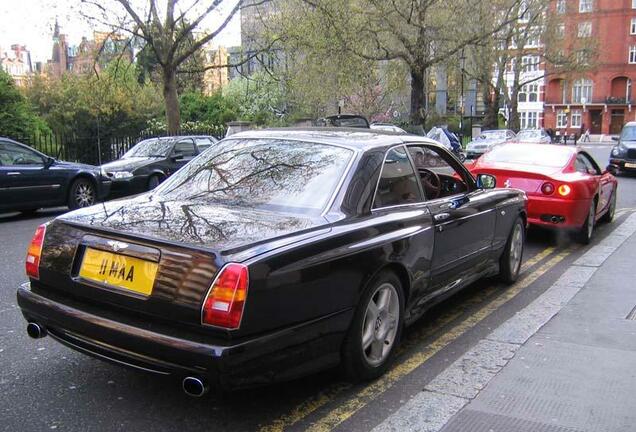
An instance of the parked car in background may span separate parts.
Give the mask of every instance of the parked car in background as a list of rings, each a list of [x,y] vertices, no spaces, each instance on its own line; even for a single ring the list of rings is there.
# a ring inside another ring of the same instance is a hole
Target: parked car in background
[[[44,207],[67,206],[71,209],[75,209],[90,206],[103,199],[108,195],[112,181],[97,167],[78,163],[60,161],[37,151],[28,146],[7,138],[0,137],[0,212],[11,211],[20,211],[24,213],[30,213]]]
[[[29,249],[26,266],[31,285],[18,288],[17,298],[32,338],[48,335],[74,349],[125,366],[180,378],[185,392],[199,397],[210,388],[234,388],[286,380],[340,364],[352,381],[377,378],[388,369],[404,326],[415,322],[428,308],[482,277],[498,275],[508,284],[517,280],[524,251],[526,195],[515,189],[484,189],[480,184],[494,186],[494,179],[486,174],[477,180],[447,150],[427,138],[345,128],[319,129],[250,130],[225,138],[151,192],[70,213],[39,227]]]
[[[564,229],[575,232],[582,243],[589,243],[596,223],[600,221],[610,222],[614,217],[617,195],[617,179],[606,170],[602,170],[591,156],[581,148],[549,144],[525,144],[509,143],[496,146],[477,160],[470,169],[474,175],[489,174],[495,177],[499,187],[516,188],[525,191],[528,197],[528,222],[533,225],[544,227]]]
[[[516,136],[512,142],[521,143],[529,143],[550,144],[551,140],[550,136],[546,133],[545,129],[525,129],[527,130],[522,130],[517,133]]]
[[[477,158],[489,150],[495,145],[515,140],[516,134],[511,130],[504,129],[502,130],[483,130],[479,136],[467,144],[466,149],[466,159],[472,159]]]
[[[195,139],[195,143],[199,152],[200,153],[215,144],[219,141],[217,138],[210,136],[199,136],[194,138]]]
[[[371,123],[370,126],[371,129],[375,130],[391,132],[404,134],[408,133],[403,129],[395,125],[388,123]]]
[[[616,174],[618,174],[622,171],[636,171],[636,122],[627,122],[624,126],[619,137],[613,137],[612,139],[618,142],[612,149],[610,155],[608,168]]]
[[[127,195],[151,190],[203,151],[198,146],[207,147],[217,140],[212,136],[173,136],[172,137],[150,138],[138,143],[128,151],[118,160],[102,165],[102,169],[112,181],[111,194],[116,195]]]

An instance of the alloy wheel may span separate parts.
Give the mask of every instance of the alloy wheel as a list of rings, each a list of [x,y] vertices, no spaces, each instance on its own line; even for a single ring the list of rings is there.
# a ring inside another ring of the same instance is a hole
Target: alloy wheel
[[[75,200],[79,208],[87,207],[93,205],[95,201],[95,192],[93,187],[91,184],[82,182],[77,187],[75,191]]]
[[[510,247],[510,252],[509,256],[510,264],[510,268],[512,272],[517,273],[521,264],[523,249],[523,237],[522,228],[520,224],[516,222],[514,229],[511,240]]]
[[[379,365],[385,361],[389,355],[392,347],[395,342],[398,329],[399,312],[400,310],[398,294],[395,287],[389,283],[383,283],[376,290],[370,298],[365,314],[362,328],[361,339],[362,351],[365,359],[369,365],[375,366]]]

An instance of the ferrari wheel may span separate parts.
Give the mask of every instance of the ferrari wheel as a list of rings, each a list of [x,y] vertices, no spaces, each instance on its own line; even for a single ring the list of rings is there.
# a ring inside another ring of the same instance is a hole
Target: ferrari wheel
[[[614,190],[610,199],[609,209],[606,212],[600,220],[601,221],[606,223],[610,223],[614,219],[616,208],[616,195],[617,191],[615,190]]]
[[[359,303],[343,346],[343,366],[347,378],[353,381],[369,380],[381,376],[388,368],[401,335],[403,323],[404,297],[400,281],[393,272],[382,272],[368,286]]]
[[[506,283],[514,283],[518,278],[521,266],[523,254],[525,238],[525,231],[522,219],[518,217],[514,223],[506,244],[505,249],[500,259],[500,279]]]
[[[595,225],[596,203],[593,199],[592,201],[588,215],[583,225],[580,229],[578,235],[578,239],[580,243],[585,244],[589,244],[591,241]]]

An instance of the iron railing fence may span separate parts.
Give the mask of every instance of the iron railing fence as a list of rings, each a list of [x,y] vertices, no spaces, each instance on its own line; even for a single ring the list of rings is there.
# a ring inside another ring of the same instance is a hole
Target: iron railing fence
[[[73,134],[56,133],[15,136],[7,137],[27,145],[45,154],[61,160],[85,163],[93,165],[100,165],[117,159],[141,140],[155,137],[197,135],[210,135],[221,139],[225,134],[225,130],[216,129],[190,130],[180,130],[176,133],[168,134],[164,132],[155,132],[143,131],[135,135],[102,137],[98,140],[96,136],[84,136]]]

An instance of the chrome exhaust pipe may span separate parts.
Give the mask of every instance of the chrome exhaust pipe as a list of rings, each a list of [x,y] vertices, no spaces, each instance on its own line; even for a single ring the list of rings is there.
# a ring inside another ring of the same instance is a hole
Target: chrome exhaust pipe
[[[552,223],[557,224],[559,222],[559,218],[556,216],[552,216],[551,221]]]
[[[188,395],[194,397],[201,397],[206,394],[209,390],[209,386],[206,381],[195,377],[187,377],[183,379],[182,384],[183,391]]]
[[[46,336],[46,332],[45,328],[34,322],[29,322],[27,325],[27,333],[31,338],[36,339],[42,338]]]

